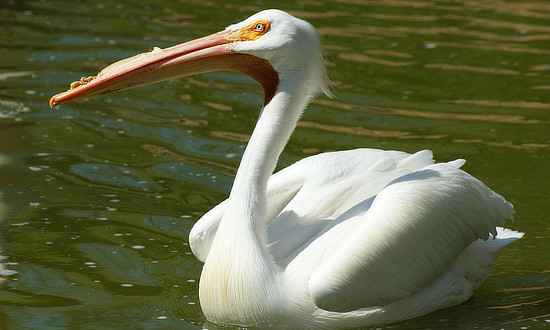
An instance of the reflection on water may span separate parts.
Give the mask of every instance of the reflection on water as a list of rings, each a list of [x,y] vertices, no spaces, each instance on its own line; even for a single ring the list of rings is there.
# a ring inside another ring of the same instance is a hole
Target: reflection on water
[[[186,239],[192,224],[205,212],[225,198],[263,100],[261,87],[247,77],[232,73],[212,73],[72,103],[51,111],[46,103],[50,95],[65,89],[71,81],[93,74],[111,62],[157,47],[165,47],[219,30],[264,8],[261,2],[169,1],[119,1],[87,2],[72,6],[60,1],[7,1],[0,11],[0,151],[5,160],[0,166],[0,189],[4,203],[0,207],[0,323],[8,328],[124,328],[131,327],[154,328],[190,327],[205,323],[198,302],[198,280],[202,266],[192,255]],[[508,226],[526,232],[526,236],[503,251],[486,283],[478,290],[474,301],[395,325],[391,328],[538,328],[550,325],[550,244],[548,191],[550,155],[550,94],[550,4],[544,2],[502,1],[391,1],[342,0],[282,3],[280,7],[317,25],[323,41],[335,99],[317,98],[308,108],[280,161],[281,167],[313,153],[362,147],[415,151],[429,147],[440,161],[466,157],[466,169],[506,197],[517,207],[516,222]]]
[[[13,266],[17,265],[17,262],[9,261],[9,256],[3,255],[3,248],[0,244],[0,284],[5,281],[9,280],[11,276],[18,274],[17,270],[9,269]],[[3,201],[2,197],[2,193],[0,191],[0,223],[4,222],[8,214],[9,206]],[[0,154],[0,167],[9,164],[11,161],[10,157],[9,157],[4,154]],[[21,223],[11,223],[11,225],[16,226],[23,226],[29,223],[27,222],[23,222]]]

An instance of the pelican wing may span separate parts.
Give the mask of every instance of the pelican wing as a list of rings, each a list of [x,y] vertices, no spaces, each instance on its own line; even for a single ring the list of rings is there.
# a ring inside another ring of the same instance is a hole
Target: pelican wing
[[[404,298],[425,286],[439,276],[454,262],[461,252],[477,239],[487,239],[490,233],[496,235],[495,226],[512,217],[513,210],[511,205],[476,179],[457,168],[462,163],[456,162],[430,165],[421,170],[403,176],[391,182],[376,195],[357,204],[336,219],[289,257],[287,272],[295,276],[309,277],[309,289],[314,302],[322,309],[341,312],[354,310],[369,306],[381,306]]]
[[[364,149],[324,153],[305,158],[274,174],[269,180],[267,190],[268,209],[267,220],[267,233],[270,250],[275,260],[280,260],[281,265],[288,261],[284,259],[322,230],[333,220],[359,202],[375,195],[386,185],[396,178],[433,163],[432,155],[429,150],[423,150],[412,155],[404,152]],[[193,226],[189,237],[192,251],[199,260],[204,261],[209,252],[212,241],[217,231],[218,225],[225,211],[226,200],[208,212]]]
[[[271,214],[276,216],[269,224],[267,230],[269,246],[274,259],[283,267],[289,261],[288,257],[298,249],[306,242],[323,230],[336,219],[355,205],[374,196],[391,181],[433,163],[432,154],[429,150],[420,151],[412,155],[404,152],[378,150],[374,149],[356,149],[354,150],[324,153],[306,158],[272,176],[272,181],[280,177],[289,178],[300,178],[301,187],[285,205]]]

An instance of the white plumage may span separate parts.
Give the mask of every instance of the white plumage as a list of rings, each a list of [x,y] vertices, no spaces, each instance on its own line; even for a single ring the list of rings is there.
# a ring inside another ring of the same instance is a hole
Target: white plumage
[[[467,300],[484,280],[499,249],[520,237],[521,233],[500,229],[498,237],[496,226],[513,217],[512,205],[460,168],[464,160],[435,165],[430,151],[422,151],[412,155],[402,152],[361,149],[321,154],[304,159],[270,177],[278,157],[307,102],[317,92],[326,92],[325,73],[320,47],[314,29],[307,23],[282,12],[270,10],[258,13],[242,23],[227,28],[239,29],[261,18],[271,22],[271,31],[256,41],[235,43],[232,48],[236,51],[268,59],[280,76],[280,84],[274,99],[264,107],[242,161],[230,197],[201,218],[190,232],[191,247],[198,258],[206,262],[200,282],[201,307],[210,321],[225,324],[266,327],[271,326],[301,329],[344,328],[392,322],[417,316]]]
[[[164,49],[158,49],[118,62],[105,69],[96,77],[88,77],[72,84],[70,90],[51,97],[51,106],[62,102],[187,75],[216,70],[232,70],[248,74],[264,86],[265,102],[239,167],[229,198],[204,215],[190,232],[190,245],[196,257],[205,262],[199,285],[201,307],[208,321],[222,324],[266,328],[320,329],[347,328],[394,322],[418,316],[465,301],[485,279],[498,252],[502,247],[522,237],[521,233],[497,227],[513,217],[513,206],[482,183],[459,168],[464,160],[435,164],[431,152],[426,150],[411,154],[402,152],[365,149],[326,153],[306,158],[277,173],[272,174],[282,151],[310,99],[317,93],[329,94],[323,56],[315,29],[308,23],[277,10],[266,10],[213,35]]]
[[[280,276],[266,287],[285,281],[291,291],[280,306],[288,306],[287,319],[274,319],[249,325],[297,328],[343,328],[388,323],[418,316],[466,301],[485,279],[495,258],[502,247],[521,237],[521,233],[497,227],[506,219],[513,219],[513,207],[499,195],[459,168],[465,161],[434,164],[430,151],[424,150],[412,155],[403,152],[368,149],[358,149],[346,151],[326,153],[306,158],[273,175],[267,186],[266,244]],[[191,230],[190,239],[194,254],[204,262],[227,206],[226,200],[204,215]],[[244,271],[240,276],[251,279],[255,276]],[[250,255],[245,252],[238,259],[249,259]],[[268,295],[257,299],[273,299]],[[301,284],[300,290],[292,290]]]

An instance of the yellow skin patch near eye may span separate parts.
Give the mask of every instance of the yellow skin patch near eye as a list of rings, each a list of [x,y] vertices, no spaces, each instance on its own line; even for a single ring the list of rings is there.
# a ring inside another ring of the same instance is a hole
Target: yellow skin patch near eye
[[[230,35],[228,39],[232,41],[251,41],[256,40],[263,36],[270,28],[270,22],[265,20],[258,20],[246,27],[234,32]]]

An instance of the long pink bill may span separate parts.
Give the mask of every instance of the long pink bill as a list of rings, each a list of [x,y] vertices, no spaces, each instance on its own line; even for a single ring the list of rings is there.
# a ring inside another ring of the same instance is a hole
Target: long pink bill
[[[262,84],[265,91],[265,105],[269,102],[275,93],[279,80],[278,74],[272,67],[268,61],[251,55],[237,53],[231,50],[229,46],[231,42],[228,31],[222,31],[211,35],[164,49],[156,48],[149,52],[140,54],[114,63],[105,68],[96,76],[87,77],[72,83],[68,91],[54,95],[48,104],[52,107],[61,103],[124,89],[151,84],[179,77],[215,71],[235,71],[247,74]]]

